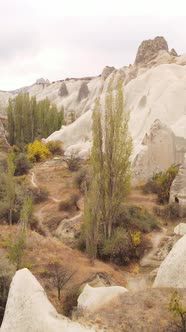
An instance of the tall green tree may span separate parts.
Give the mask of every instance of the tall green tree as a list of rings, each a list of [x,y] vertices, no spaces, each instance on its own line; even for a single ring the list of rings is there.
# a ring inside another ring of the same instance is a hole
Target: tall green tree
[[[16,188],[14,178],[15,167],[13,159],[14,157],[12,153],[9,153],[8,156],[7,161],[7,165],[6,184],[6,190],[5,188],[6,194],[6,200],[8,205],[9,215],[9,222],[10,226],[12,224],[13,210],[15,205],[16,193]]]
[[[32,218],[33,212],[33,205],[31,197],[27,196],[24,200],[22,208],[20,212],[20,224],[22,228],[22,229],[25,233],[29,225],[30,219]]]
[[[93,136],[93,142],[91,155],[92,177],[92,181],[89,189],[86,194],[85,205],[84,221],[87,244],[87,248],[91,261],[95,260],[97,249],[97,245],[99,234],[107,240],[111,238],[113,231],[113,225],[117,221],[121,211],[121,207],[130,187],[130,158],[132,147],[132,141],[128,131],[128,124],[129,116],[124,110],[124,102],[121,82],[117,82],[117,89],[113,91],[112,82],[110,82],[105,99],[105,110],[103,122],[101,121],[100,104],[97,100],[93,114],[93,124],[92,128]]]
[[[110,82],[105,100],[104,143],[105,141],[104,150],[104,175],[105,213],[104,228],[105,238],[111,238],[113,225],[116,221],[121,211],[121,206],[128,193],[130,186],[130,157],[132,149],[132,141],[128,129],[129,114],[124,111],[124,101],[122,88],[122,84],[119,80],[116,91],[112,91],[112,82]]]
[[[9,99],[9,104],[7,110],[8,119],[8,123],[9,141],[11,145],[15,144],[22,148],[24,145],[32,142],[36,139],[44,137],[45,138],[55,131],[60,129],[63,123],[64,119],[64,111],[62,108],[59,112],[55,104],[51,105],[50,100],[46,98],[38,102],[36,101],[36,97],[30,97],[28,93],[20,93],[13,99]]]

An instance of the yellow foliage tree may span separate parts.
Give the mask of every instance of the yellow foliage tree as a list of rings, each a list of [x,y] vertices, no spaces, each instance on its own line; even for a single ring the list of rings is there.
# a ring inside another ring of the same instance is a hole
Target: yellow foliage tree
[[[39,162],[45,160],[48,156],[49,158],[50,152],[48,148],[47,148],[45,144],[37,140],[36,140],[32,143],[28,144],[27,150],[27,154],[30,161],[33,162]]]

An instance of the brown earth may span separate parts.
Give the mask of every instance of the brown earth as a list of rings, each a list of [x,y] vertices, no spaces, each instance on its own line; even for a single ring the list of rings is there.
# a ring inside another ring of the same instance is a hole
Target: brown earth
[[[96,312],[90,313],[79,313],[79,320],[82,322],[90,322],[94,326],[105,331],[110,332],[161,332],[182,331],[176,327],[172,314],[168,309],[167,306],[174,291],[174,289],[149,289],[144,291],[132,292],[127,292],[114,301],[112,301],[105,306],[100,308]],[[186,306],[186,289],[180,289],[179,291],[183,305]],[[178,320],[179,324],[180,320]]]

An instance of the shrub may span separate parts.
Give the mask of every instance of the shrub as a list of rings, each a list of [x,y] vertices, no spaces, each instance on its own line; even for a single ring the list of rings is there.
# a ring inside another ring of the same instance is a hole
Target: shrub
[[[90,185],[91,177],[89,169],[85,168],[81,168],[75,176],[74,179],[74,183],[77,188],[83,193],[85,192],[85,189],[88,189]]]
[[[71,155],[67,157],[66,158],[65,160],[68,166],[69,170],[74,172],[79,170],[80,166],[80,159],[76,154],[72,153],[71,154]]]
[[[46,236],[46,230],[43,225],[36,217],[32,217],[31,220],[29,220],[30,229],[35,231],[41,235],[44,236]]]
[[[71,315],[73,311],[77,306],[77,300],[80,294],[79,286],[73,286],[72,288],[67,290],[65,293],[65,295],[63,305],[63,314],[68,317],[71,317]]]
[[[37,140],[36,140],[32,143],[28,144],[27,148],[27,152],[28,158],[31,162],[39,162],[45,160],[48,156],[49,158],[50,153],[48,148],[47,148],[45,144]]]
[[[17,155],[14,162],[15,164],[15,174],[13,175],[18,176],[25,174],[27,174],[29,170],[31,167],[30,161],[28,159],[27,155],[23,153],[21,153]]]
[[[30,196],[31,196],[32,200],[34,204],[38,204],[47,200],[49,195],[49,193],[46,187],[32,188],[34,187],[28,187],[25,192],[27,194]]]
[[[126,227],[130,229],[138,230],[142,232],[149,232],[153,230],[158,228],[158,225],[157,220],[155,216],[149,212],[143,207],[132,205],[124,205],[117,221],[116,226],[121,226]]]
[[[176,176],[178,172],[178,167],[174,165],[172,165],[164,172],[160,172],[154,175],[151,180],[148,181],[143,187],[143,191],[146,193],[151,193],[149,192],[156,193],[158,197],[158,203],[163,204],[164,204],[168,203],[169,199],[170,189],[172,183]]]
[[[9,262],[6,258],[1,256],[0,265],[0,326],[4,315],[4,312],[8,295],[10,283],[13,275],[15,273],[15,269],[14,268]]]
[[[166,219],[173,220],[179,219],[180,217],[180,205],[177,203],[171,203],[163,207],[154,207],[154,211],[157,216],[162,217]]]
[[[125,265],[129,263],[131,259],[135,257],[136,256],[135,252],[135,248],[133,244],[133,242],[129,233],[124,229],[120,227],[115,230],[113,236],[108,240],[104,240],[103,243],[99,243],[98,246],[98,256],[104,260],[109,260],[119,265]]]
[[[186,332],[186,307],[184,307],[182,303],[181,298],[177,290],[172,294],[170,301],[167,305],[167,307],[172,314],[172,315],[174,319],[174,327],[175,327],[174,331],[179,331]]]
[[[72,208],[76,208],[76,210],[80,210],[79,209],[77,205],[77,203],[80,197],[78,194],[72,194],[69,199],[64,200],[59,203],[59,210],[62,211],[60,210],[68,211],[74,209]]]
[[[24,254],[24,253],[26,246],[26,241],[25,234],[23,233],[21,234],[20,234],[12,241],[10,243],[8,247],[8,257],[9,259],[12,264],[15,264],[17,270],[21,268],[22,261]]]
[[[61,262],[57,260],[53,260],[49,265],[48,263],[48,270],[53,286],[57,289],[58,299],[59,301],[61,298],[61,292],[62,290],[66,285],[73,277],[76,272],[66,268],[65,266],[61,265]]]
[[[49,150],[51,154],[56,155],[61,155],[63,154],[62,143],[60,140],[55,140],[57,141],[50,141],[46,143],[46,146],[48,150]]]

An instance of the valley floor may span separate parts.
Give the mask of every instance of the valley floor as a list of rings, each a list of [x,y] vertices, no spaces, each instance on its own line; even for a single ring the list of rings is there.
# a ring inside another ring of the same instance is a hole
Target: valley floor
[[[157,258],[157,266],[151,264],[154,257],[150,257],[150,263],[140,267],[140,262],[134,262],[126,267],[119,267],[114,264],[106,263],[96,260],[95,265],[91,266],[85,253],[79,251],[61,241],[55,236],[55,232],[61,221],[65,218],[72,218],[83,211],[83,197],[74,186],[73,180],[74,174],[68,170],[65,162],[51,160],[37,165],[32,168],[26,180],[27,184],[37,188],[45,187],[48,192],[48,196],[47,200],[34,206],[34,212],[45,231],[45,236],[41,235],[34,231],[29,231],[28,235],[27,246],[24,256],[25,263],[43,286],[50,300],[59,312],[63,312],[63,290],[61,302],[57,298],[57,291],[53,286],[50,279],[46,278],[46,273],[48,264],[57,259],[63,266],[74,271],[75,273],[72,279],[68,283],[64,293],[75,286],[81,287],[86,281],[95,279],[96,275],[102,275],[114,284],[130,288],[129,292],[118,299],[118,301],[111,303],[106,307],[90,315],[84,315],[78,314],[79,320],[101,328],[105,328],[105,331],[116,331],[117,325],[117,332],[128,331],[145,331],[149,332],[168,331],[168,323],[172,319],[166,305],[173,291],[169,289],[157,290],[159,289],[151,289],[152,279],[149,283],[149,275],[160,263]],[[151,253],[156,254],[163,241],[172,236],[174,224],[170,224],[159,219],[160,225],[160,229],[152,232],[146,236],[152,241]],[[151,212],[156,204],[156,195],[144,195],[139,189],[133,189],[128,198],[128,203],[142,206]],[[6,255],[7,249],[7,244],[12,235],[16,233],[16,226],[0,225],[0,255]],[[69,198],[72,194],[76,194],[80,195],[77,208],[71,211],[59,211],[59,201]],[[186,293],[184,290],[183,295],[186,304]],[[80,229],[80,222],[76,227]]]

